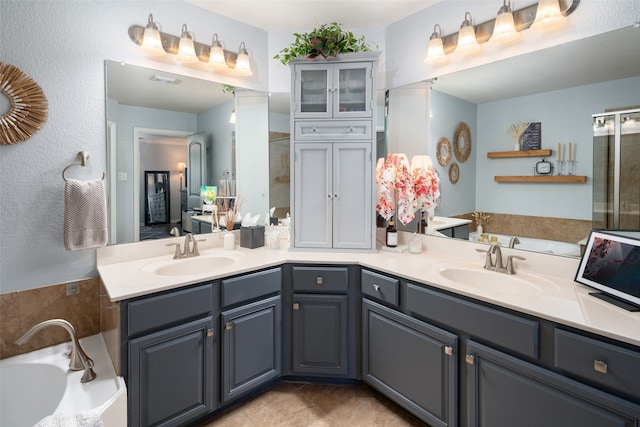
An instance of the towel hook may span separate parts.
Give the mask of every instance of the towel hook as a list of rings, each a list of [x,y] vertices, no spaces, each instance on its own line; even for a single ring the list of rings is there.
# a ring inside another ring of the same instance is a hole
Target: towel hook
[[[62,174],[63,180],[67,181],[67,178],[65,177],[65,173],[70,167],[78,165],[85,167],[87,163],[90,156],[88,151],[79,151],[76,157],[79,158],[80,162],[75,162],[68,165],[63,169]],[[105,174],[103,171],[102,177],[103,181],[105,177]]]

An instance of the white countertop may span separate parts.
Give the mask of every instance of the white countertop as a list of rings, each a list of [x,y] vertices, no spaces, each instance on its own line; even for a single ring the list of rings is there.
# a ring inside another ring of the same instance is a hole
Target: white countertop
[[[177,263],[197,259],[172,260],[174,249],[165,246],[169,243],[183,243],[183,237],[104,247],[97,250],[97,262],[99,274],[112,301],[117,301],[214,279],[222,278],[284,263],[354,264],[384,272],[524,313],[640,346],[640,312],[632,313],[590,296],[592,289],[573,282],[578,267],[579,259],[502,248],[503,258],[510,254],[518,254],[528,259],[514,261],[517,274],[513,276],[482,270],[485,254],[476,252],[476,248],[486,250],[488,246],[460,240],[421,235],[424,251],[420,254],[382,252],[370,253],[352,252],[289,251],[286,238],[281,238],[281,250],[270,250],[265,248],[247,249],[239,247],[239,234],[236,230],[236,249],[226,252],[222,247],[222,233],[196,234],[202,259],[197,262],[202,266],[206,258],[212,260],[210,269],[186,275],[169,276],[143,271],[150,266]],[[532,278],[540,292],[524,293],[508,286],[500,287],[485,282],[493,274],[516,280]],[[443,267],[464,268],[478,272],[478,283],[474,285],[461,285],[444,278],[438,271]],[[400,233],[400,243],[411,237],[412,233]],[[229,265],[220,265],[214,257],[233,262]],[[380,241],[384,231],[378,230]]]

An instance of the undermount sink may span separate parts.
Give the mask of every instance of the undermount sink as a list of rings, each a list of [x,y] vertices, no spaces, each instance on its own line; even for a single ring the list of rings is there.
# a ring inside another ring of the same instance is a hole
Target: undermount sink
[[[473,267],[463,267],[447,265],[437,266],[437,271],[442,278],[459,285],[489,292],[505,295],[511,295],[515,296],[519,295],[526,296],[550,294],[557,292],[558,288],[556,284],[542,277],[524,273],[517,273],[512,275]]]
[[[165,260],[161,261],[154,261],[146,264],[141,267],[139,271],[151,273],[163,276],[174,276],[201,275],[206,273],[215,271],[217,269],[230,266],[236,263],[237,259],[231,256],[219,255],[214,256],[199,256],[191,258]]]

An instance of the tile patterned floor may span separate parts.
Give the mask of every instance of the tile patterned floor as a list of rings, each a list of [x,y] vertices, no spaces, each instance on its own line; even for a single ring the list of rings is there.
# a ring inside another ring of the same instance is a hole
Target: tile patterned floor
[[[364,385],[325,385],[282,382],[266,392],[221,414],[201,425],[200,427],[267,427],[275,426],[298,427],[354,427],[359,426],[416,427],[425,425],[386,398]]]

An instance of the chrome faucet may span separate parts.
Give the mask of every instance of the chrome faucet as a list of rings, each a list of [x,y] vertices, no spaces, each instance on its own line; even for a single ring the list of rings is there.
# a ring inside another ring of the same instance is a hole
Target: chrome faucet
[[[34,326],[30,329],[16,341],[16,344],[21,345],[25,344],[30,341],[33,336],[40,330],[50,326],[57,326],[61,327],[67,331],[71,339],[72,348],[69,357],[70,358],[69,369],[74,371],[85,370],[81,380],[82,383],[92,381],[97,376],[93,369],[94,363],[92,359],[84,352],[79,342],[73,326],[67,321],[63,319],[51,319],[40,323]]]
[[[204,239],[200,240],[196,240],[191,233],[187,233],[185,236],[182,252],[180,249],[180,243],[169,243],[164,246],[175,246],[174,259],[179,259],[192,257],[199,256],[199,252],[198,247],[196,243],[205,241]]]
[[[516,244],[520,244],[520,240],[516,236],[512,236],[510,239],[508,247],[510,248],[514,248]]]
[[[489,250],[489,254],[495,254],[495,259],[494,270],[498,272],[502,271],[504,269],[501,250],[500,246],[496,243],[495,243],[493,244],[492,244]]]
[[[498,243],[493,243],[488,250],[476,249],[476,251],[486,253],[485,264],[483,268],[489,270],[495,270],[493,271],[509,274],[515,274],[515,270],[513,266],[513,259],[525,260],[526,258],[516,255],[510,255],[507,257],[507,261],[506,265],[503,265],[503,262],[501,249]],[[495,255],[495,263],[492,256],[492,255],[496,254]]]

